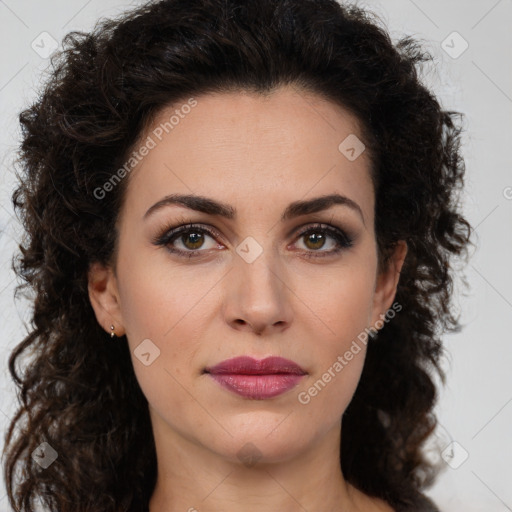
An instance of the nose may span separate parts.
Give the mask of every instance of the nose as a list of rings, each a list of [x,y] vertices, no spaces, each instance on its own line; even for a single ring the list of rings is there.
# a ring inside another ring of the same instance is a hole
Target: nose
[[[291,325],[292,317],[292,306],[291,301],[293,293],[289,284],[285,267],[271,249],[262,251],[254,260],[240,256],[234,258],[233,267],[227,278],[224,308],[225,319],[233,329],[250,331],[260,335],[269,332],[285,330]]]

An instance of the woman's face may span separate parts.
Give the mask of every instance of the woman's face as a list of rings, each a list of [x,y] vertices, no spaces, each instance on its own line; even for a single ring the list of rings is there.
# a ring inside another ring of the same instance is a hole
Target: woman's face
[[[280,461],[299,454],[328,435],[339,435],[341,418],[356,389],[365,359],[365,330],[383,317],[393,300],[404,252],[397,251],[396,267],[378,277],[374,222],[374,196],[367,151],[362,151],[360,131],[355,119],[343,109],[316,96],[283,86],[269,97],[240,93],[205,95],[161,111],[136,148],[141,160],[125,179],[129,180],[119,220],[119,246],[115,274],[109,273],[104,288],[91,284],[91,300],[100,322],[107,331],[112,322],[118,335],[126,333],[136,376],[149,404],[155,434],[173,445],[187,441],[234,462],[251,450],[264,461]],[[260,360],[274,355],[291,360],[303,370],[302,376],[275,375],[284,368],[270,369],[264,377],[234,375],[238,370],[226,370],[229,375],[207,374],[204,370],[239,355]],[[189,207],[182,202],[162,201],[173,195],[187,195]],[[189,224],[196,226],[173,237],[168,231]],[[323,204],[317,198],[335,195],[339,199]]]

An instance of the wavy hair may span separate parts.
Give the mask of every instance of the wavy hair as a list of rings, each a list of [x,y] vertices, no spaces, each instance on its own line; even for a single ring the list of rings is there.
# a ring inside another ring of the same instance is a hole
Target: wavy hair
[[[19,182],[12,195],[13,206],[25,230],[12,266],[21,281],[15,295],[28,287],[33,308],[29,332],[9,356],[9,371],[16,386],[18,408],[5,436],[3,467],[9,502],[19,512],[33,511],[36,500],[58,512],[140,511],[146,508],[156,481],[156,454],[146,398],[137,383],[125,338],[114,344],[98,323],[88,297],[87,272],[92,262],[112,263],[117,237],[115,225],[128,177],[100,200],[94,194],[125,162],[142,132],[162,108],[192,95],[245,90],[265,94],[284,84],[314,93],[349,110],[358,118],[370,156],[375,193],[375,227],[380,269],[385,267],[389,252],[400,239],[408,243],[408,251],[395,297],[403,309],[369,342],[361,380],[343,418],[341,466],[345,479],[368,495],[380,497],[397,508],[412,504],[414,496],[433,482],[439,470],[422,449],[437,425],[433,409],[438,397],[434,373],[444,382],[442,333],[461,330],[460,320],[451,307],[456,257],[467,256],[473,230],[459,210],[465,170],[461,154],[462,114],[445,110],[420,79],[421,66],[434,58],[413,38],[404,36],[394,44],[377,16],[358,7],[329,0],[164,0],[144,4],[114,19],[100,19],[91,32],[71,32],[63,39],[63,49],[53,56],[51,71],[35,102],[19,114],[22,136],[15,166]],[[44,441],[59,455],[55,462],[43,469],[32,456]]]

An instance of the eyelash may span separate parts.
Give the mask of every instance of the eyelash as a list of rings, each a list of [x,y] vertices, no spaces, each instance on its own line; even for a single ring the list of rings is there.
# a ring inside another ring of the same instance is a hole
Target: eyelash
[[[169,252],[188,258],[197,257],[206,252],[205,250],[191,250],[185,251],[170,247],[171,242],[173,242],[181,235],[189,233],[195,233],[206,234],[213,238],[219,237],[217,232],[200,224],[188,224],[175,227],[169,227],[164,230],[162,234],[153,238],[152,243],[159,246],[165,246]],[[317,223],[299,232],[297,236],[298,240],[306,235],[316,233],[329,234],[338,244],[337,248],[327,251],[317,251],[311,250],[304,253],[304,257],[311,258],[326,257],[334,255],[353,246],[353,239],[340,229],[330,225]]]

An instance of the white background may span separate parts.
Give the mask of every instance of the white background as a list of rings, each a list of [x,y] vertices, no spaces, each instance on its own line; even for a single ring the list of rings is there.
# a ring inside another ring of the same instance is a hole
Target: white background
[[[443,363],[449,377],[437,408],[441,426],[438,435],[445,447],[452,442],[453,456],[435,485],[427,492],[445,512],[474,511],[499,512],[512,511],[512,350],[509,324],[512,314],[512,180],[511,164],[512,84],[511,62],[512,38],[512,0],[395,0],[381,1],[358,2],[378,14],[387,26],[394,41],[405,33],[420,38],[436,58],[437,67],[426,74],[425,79],[447,108],[463,112],[465,116],[464,152],[467,170],[467,182],[464,212],[476,230],[478,246],[466,270],[470,290],[457,296],[464,326],[462,333],[444,336],[449,358]],[[46,31],[58,42],[70,30],[90,30],[98,17],[115,15],[139,2],[112,0],[0,0],[0,37],[1,59],[0,84],[0,329],[0,427],[2,437],[15,406],[15,393],[7,372],[7,359],[10,351],[25,335],[29,310],[26,303],[13,301],[15,278],[10,267],[20,229],[13,216],[10,197],[13,187],[12,161],[19,136],[17,114],[34,99],[43,72],[49,61],[36,53],[31,45]],[[4,485],[0,481],[0,512],[8,511]],[[451,48],[452,58],[442,47],[443,40]],[[466,41],[469,46],[460,56]]]

